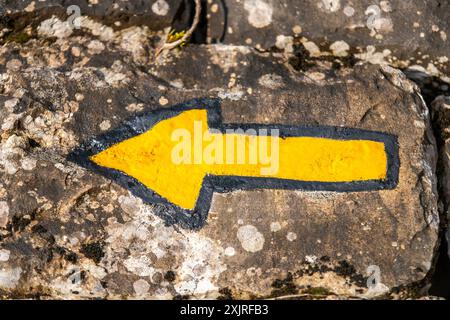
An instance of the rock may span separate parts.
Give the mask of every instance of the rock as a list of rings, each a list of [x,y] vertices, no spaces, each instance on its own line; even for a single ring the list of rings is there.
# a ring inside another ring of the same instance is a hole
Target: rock
[[[5,28],[20,30],[27,26],[33,25],[37,25],[46,19],[56,16],[65,21],[73,21],[76,26],[75,18],[79,16],[92,18],[106,25],[111,26],[117,29],[126,28],[132,26],[147,26],[152,30],[161,30],[166,27],[170,27],[175,20],[176,15],[182,5],[187,5],[189,9],[189,4],[182,0],[162,0],[142,1],[138,2],[134,1],[119,1],[105,0],[99,1],[77,0],[69,2],[61,0],[46,0],[42,1],[32,0],[24,1],[7,1],[0,4],[0,29]],[[189,14],[185,17],[177,17],[183,21],[188,20]],[[71,5],[73,9],[68,9]],[[83,22],[80,27],[83,28]]]
[[[439,145],[439,154],[440,168],[439,173],[440,187],[443,197],[443,212],[447,217],[447,221],[450,221],[450,97],[446,96],[440,96],[431,104],[433,118],[433,122],[436,124],[436,130],[438,134],[437,138]],[[447,226],[446,236],[448,244],[450,238],[450,232]],[[450,257],[450,250],[449,255]]]
[[[88,34],[54,39],[32,39],[24,44],[8,43],[0,49],[0,253],[0,293],[9,297],[73,298],[206,298],[230,297],[237,298],[276,297],[291,295],[315,297],[369,297],[397,289],[413,287],[423,281],[433,266],[439,223],[435,169],[436,145],[430,126],[427,109],[415,85],[396,69],[361,63],[351,67],[328,61],[287,61],[274,53],[261,53],[247,46],[204,45],[189,46],[155,58],[150,50],[143,50],[149,41],[145,36],[129,38],[130,34],[146,34],[141,27],[114,32],[101,40]],[[400,178],[395,189],[363,192],[332,192],[262,189],[214,194],[206,223],[201,229],[193,230],[171,219],[170,206],[160,203],[147,203],[112,181],[69,161],[67,157],[84,142],[112,130],[142,112],[168,108],[173,105],[201,97],[220,98],[224,123],[341,126],[385,132],[396,136],[399,144]],[[367,279],[376,285],[367,289]],[[293,68],[293,62],[302,68]]]
[[[408,1],[387,1],[375,2],[367,0],[352,3],[338,0],[309,0],[305,1],[285,0],[258,0],[226,1],[212,0],[208,6],[208,39],[213,43],[218,42],[237,45],[250,45],[259,49],[287,50],[292,52],[292,42],[302,43],[310,54],[343,56],[352,55],[372,63],[389,63],[402,68],[410,67],[414,69],[420,68],[430,75],[442,75],[449,84],[450,65],[448,53],[450,49],[449,29],[450,31],[450,6],[449,2],[435,1],[420,2]]]

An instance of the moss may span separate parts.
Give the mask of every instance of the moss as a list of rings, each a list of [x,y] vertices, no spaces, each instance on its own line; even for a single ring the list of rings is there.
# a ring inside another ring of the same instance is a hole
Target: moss
[[[312,287],[304,290],[304,293],[315,296],[326,296],[332,294],[329,290],[323,287]]]
[[[5,41],[8,42],[15,42],[21,44],[25,43],[31,39],[32,37],[32,36],[25,32],[21,32],[17,33],[10,33],[5,37]]]

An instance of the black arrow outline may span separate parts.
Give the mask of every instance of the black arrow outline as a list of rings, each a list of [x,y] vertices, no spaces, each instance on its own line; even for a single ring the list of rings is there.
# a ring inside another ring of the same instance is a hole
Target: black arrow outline
[[[99,136],[93,138],[83,143],[68,156],[68,160],[100,174],[116,182],[150,204],[155,204],[155,213],[166,221],[168,225],[177,224],[188,229],[198,229],[203,227],[206,222],[214,192],[224,193],[235,190],[262,189],[279,189],[313,191],[325,191],[344,192],[367,191],[387,189],[392,189],[397,187],[400,163],[398,153],[399,149],[396,136],[385,133],[352,128],[325,126],[303,126],[251,124],[223,124],[221,114],[220,99],[199,98],[169,107],[139,114],[125,121],[123,125]],[[101,167],[89,160],[90,157],[118,143],[145,132],[159,122],[176,116],[184,111],[194,109],[207,109],[208,127],[225,133],[226,129],[241,129],[245,131],[249,129],[267,129],[268,134],[273,129],[278,129],[281,137],[308,136],[347,140],[353,139],[370,140],[384,143],[388,161],[388,168],[385,180],[372,180],[348,182],[315,182],[273,178],[206,175],[196,203],[196,207],[192,210],[186,210],[172,203],[145,186],[136,179],[117,170]]]

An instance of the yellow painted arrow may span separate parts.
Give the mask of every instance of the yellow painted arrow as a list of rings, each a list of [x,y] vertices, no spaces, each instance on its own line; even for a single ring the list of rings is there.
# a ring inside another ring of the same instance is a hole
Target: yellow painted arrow
[[[387,179],[388,163],[388,155],[383,142],[373,140],[349,139],[336,139],[306,136],[284,137],[270,137],[259,135],[248,135],[240,133],[226,133],[209,129],[207,109],[194,109],[184,111],[173,117],[161,121],[144,133],[113,145],[107,149],[89,158],[99,166],[118,170],[136,179],[144,185],[181,208],[190,210],[194,209],[206,175],[258,178],[284,179],[289,183],[293,181],[328,183],[341,183],[383,180]],[[261,153],[263,145],[266,153],[263,157]]]

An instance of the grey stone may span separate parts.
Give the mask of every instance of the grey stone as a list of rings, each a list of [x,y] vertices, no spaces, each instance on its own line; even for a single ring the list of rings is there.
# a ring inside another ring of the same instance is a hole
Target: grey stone
[[[439,96],[431,105],[433,117],[433,122],[435,123],[438,135],[439,151],[440,169],[439,173],[440,187],[443,197],[443,201],[442,205],[444,214],[446,215],[447,221],[450,221],[450,96]],[[448,226],[447,228],[446,235],[448,244],[450,238],[450,232]],[[450,250],[449,255],[450,257]]]
[[[413,66],[433,75],[444,74],[449,84],[450,20],[450,4],[446,1],[375,1],[367,0],[351,2],[336,0],[244,0],[240,1],[228,0],[223,1],[213,0],[208,6],[208,36],[210,41],[239,45],[250,45],[261,49],[284,50],[294,43],[303,43],[314,55],[335,55],[339,56],[354,55],[362,59],[377,63],[383,62],[393,64],[401,68]]]
[[[118,29],[124,28],[132,26],[145,25],[154,30],[161,30],[172,25],[181,6],[189,6],[188,1],[178,0],[130,1],[121,1],[105,0],[99,1],[77,0],[68,2],[63,0],[53,0],[37,1],[29,0],[23,1],[8,0],[0,2],[0,28],[10,28],[16,30],[20,30],[29,25],[37,25],[44,20],[56,16],[63,20],[67,19],[74,14],[74,11],[66,11],[72,5],[78,6],[81,16],[86,16]],[[189,14],[186,15],[183,21],[189,18]]]
[[[32,39],[24,44],[8,43],[0,49],[0,195],[0,293],[7,297],[74,298],[171,298],[185,296],[192,298],[217,297],[249,298],[260,297],[366,297],[420,285],[433,267],[439,222],[435,169],[436,161],[436,144],[430,127],[428,111],[415,85],[396,69],[361,63],[350,68],[344,65],[337,68],[333,61],[316,61],[297,70],[275,53],[261,53],[249,47],[216,45],[190,46],[164,54],[155,60],[153,47],[147,50],[148,38],[144,28],[135,27],[130,30],[116,31],[102,39],[89,35],[65,37],[50,41],[44,38]],[[127,119],[142,112],[160,109],[198,97],[221,98],[224,123],[245,123],[342,126],[386,132],[397,136],[400,148],[400,178],[398,186],[392,190],[343,193],[276,190],[239,191],[215,194],[206,225],[199,230],[187,230],[178,225],[168,225],[157,215],[165,210],[164,205],[144,202],[116,184],[67,160],[67,155],[83,142],[120,125]],[[367,268],[374,265],[381,269],[381,283],[376,291],[367,290]]]

